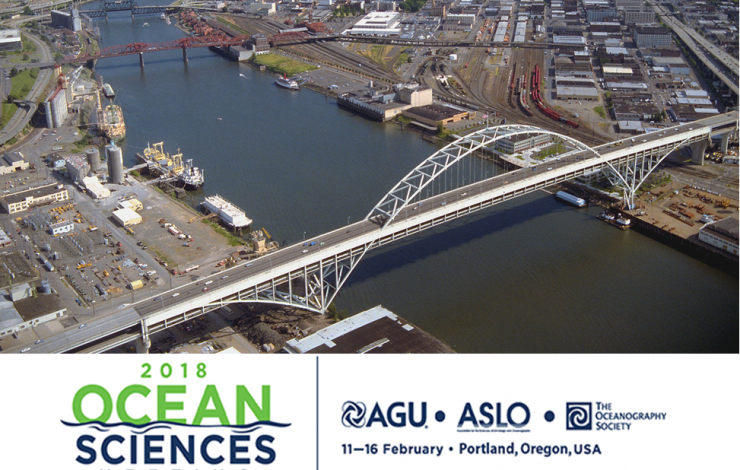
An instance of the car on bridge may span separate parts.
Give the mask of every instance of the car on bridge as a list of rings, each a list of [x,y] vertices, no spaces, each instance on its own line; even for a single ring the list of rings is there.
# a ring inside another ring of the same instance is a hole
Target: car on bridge
[[[302,250],[303,255],[304,254],[309,252],[307,251],[309,250],[306,249]]]

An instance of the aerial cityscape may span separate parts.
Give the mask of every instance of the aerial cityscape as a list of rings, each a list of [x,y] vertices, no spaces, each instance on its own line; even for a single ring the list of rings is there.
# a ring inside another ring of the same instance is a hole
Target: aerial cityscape
[[[738,195],[738,145],[738,6],[736,1],[575,0],[235,1],[148,0],[38,1],[0,1],[1,122],[0,269],[0,353],[535,353],[738,353]]]

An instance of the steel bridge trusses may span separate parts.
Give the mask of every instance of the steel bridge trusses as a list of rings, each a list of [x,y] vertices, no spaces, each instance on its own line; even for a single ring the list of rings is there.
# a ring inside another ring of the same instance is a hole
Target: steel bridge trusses
[[[101,49],[91,56],[81,56],[75,59],[76,61],[97,59],[151,52],[213,46],[230,46],[239,45],[245,42],[249,36],[226,37],[224,36],[192,36],[162,43],[133,43],[121,45],[116,45]]]
[[[387,227],[393,220],[399,212],[412,203],[425,188],[457,162],[483,148],[491,147],[497,140],[523,134],[549,134],[557,137],[571,144],[578,150],[587,150],[600,157],[597,151],[583,143],[571,137],[536,127],[524,125],[503,125],[492,127],[488,127],[457,139],[432,155],[422,162],[401,180],[372,210],[365,219],[377,218],[383,221],[383,227]]]

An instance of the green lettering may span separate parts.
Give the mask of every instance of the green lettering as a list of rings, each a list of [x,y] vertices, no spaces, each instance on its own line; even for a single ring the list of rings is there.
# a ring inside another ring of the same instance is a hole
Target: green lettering
[[[237,394],[237,424],[241,425],[245,424],[245,402],[258,421],[270,421],[270,385],[262,385],[262,407],[258,406],[255,400],[248,390],[242,385],[238,385],[236,390]]]
[[[133,418],[126,412],[126,401],[131,394],[139,394],[145,397],[149,396],[150,390],[148,387],[141,385],[130,385],[122,390],[117,399],[117,406],[116,408],[120,421],[139,425],[140,424],[148,424],[151,420],[147,414],[140,418]]]
[[[167,394],[174,393],[182,394],[186,393],[186,385],[159,385],[157,388],[157,392],[158,412],[157,417],[158,421],[166,421],[185,424],[187,419],[177,418],[167,418],[167,410],[184,410],[184,405],[182,401],[172,401],[174,402],[167,401]]]
[[[112,413],[112,400],[111,396],[107,390],[101,386],[92,384],[84,386],[78,390],[73,399],[73,414],[78,423],[85,423],[94,421],[107,422]],[[97,394],[103,401],[103,409],[99,417],[93,418],[87,417],[82,410],[82,400],[89,394]]]
[[[195,418],[193,420],[193,425],[200,425],[204,418],[218,418],[222,425],[228,425],[230,424],[221,400],[215,385],[207,385],[205,389],[200,403],[197,410]],[[213,400],[214,408],[212,409],[208,409],[208,405]]]

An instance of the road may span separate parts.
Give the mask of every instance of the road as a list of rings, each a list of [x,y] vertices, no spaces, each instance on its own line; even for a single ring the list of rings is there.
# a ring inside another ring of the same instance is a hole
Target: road
[[[4,144],[20,133],[28,124],[36,110],[35,106],[20,108],[0,132],[0,145]],[[46,88],[53,74],[52,70],[43,67],[39,72],[34,84],[26,98],[27,101],[38,102]],[[51,61],[51,53],[47,45],[33,35],[24,32],[27,38],[36,44],[42,55],[42,61],[46,62]],[[33,66],[39,64],[29,64]]]
[[[69,329],[47,339],[40,345],[31,346],[31,352],[61,352],[79,347],[90,341],[121,331],[138,326],[142,318],[171,307],[191,301],[199,307],[209,302],[197,298],[207,296],[206,292],[229,288],[229,292],[247,288],[250,284],[241,282],[248,279],[268,279],[287,273],[292,265],[305,259],[305,265],[340,253],[358,245],[358,239],[377,240],[380,236],[393,233],[396,227],[418,220],[430,220],[475,204],[491,194],[508,194],[512,198],[525,192],[509,188],[521,187],[521,182],[548,181],[571,171],[570,166],[577,164],[588,167],[598,163],[596,155],[589,151],[580,151],[539,165],[510,172],[430,198],[402,210],[388,227],[382,229],[376,219],[364,220],[284,248],[279,251],[162,293],[123,307],[115,314],[92,320],[82,329]],[[651,142],[683,132],[689,132],[728,121],[737,126],[738,112],[704,119],[701,124],[690,123],[659,131],[624,140],[622,145],[616,146],[609,144],[596,148],[603,156],[631,148],[637,150],[651,148]],[[127,338],[134,339],[140,334],[136,330],[129,330]],[[7,352],[19,352],[20,347]]]
[[[678,20],[673,15],[657,4],[649,2],[661,20],[673,30],[690,49],[704,62],[707,67],[738,96],[737,74],[738,68],[738,59],[729,54],[717,45],[711,42],[702,36],[692,28]],[[714,57],[719,64],[715,62]]]

